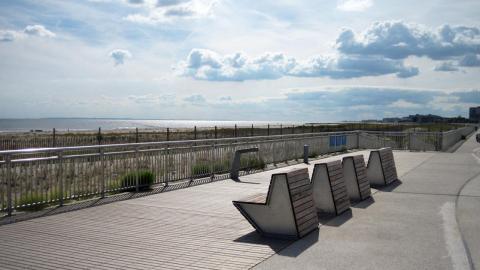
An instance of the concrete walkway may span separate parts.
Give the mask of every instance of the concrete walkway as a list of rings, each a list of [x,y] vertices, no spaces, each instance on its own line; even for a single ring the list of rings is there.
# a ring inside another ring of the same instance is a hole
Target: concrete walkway
[[[376,192],[371,202],[363,202],[354,206],[351,215],[342,215],[321,226],[318,233],[296,242],[260,264],[254,269],[475,269],[480,268],[480,146],[473,136],[454,153],[433,153],[420,162],[413,157],[429,155],[425,153],[395,153],[396,160],[401,171],[400,175],[401,183]],[[418,165],[410,170],[405,171],[405,163],[408,159]]]
[[[242,183],[227,180],[61,214],[0,226],[0,269],[246,269],[254,267],[261,269],[466,269],[480,265],[480,164],[480,153],[476,156],[478,144],[471,139],[454,153],[412,152],[394,152],[401,182],[375,193],[372,200],[355,205],[352,211],[336,218],[322,221],[320,228],[303,239],[295,242],[261,238],[233,206],[231,201],[258,192],[266,192],[272,173],[306,165],[300,164],[289,167],[241,177]],[[368,150],[360,152],[368,158]],[[340,159],[340,155],[325,160]]]

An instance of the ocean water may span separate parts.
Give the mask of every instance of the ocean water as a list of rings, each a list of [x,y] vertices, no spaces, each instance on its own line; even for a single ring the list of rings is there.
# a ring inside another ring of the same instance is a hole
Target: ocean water
[[[303,124],[300,122],[262,121],[227,121],[205,120],[147,120],[125,119],[103,119],[81,118],[42,118],[40,119],[0,119],[0,132],[21,132],[34,130],[43,131],[51,131],[54,127],[59,131],[67,131],[97,130],[100,126],[104,130],[127,129],[136,129],[134,128],[144,129],[178,128],[209,127],[232,127],[236,124],[239,126],[266,126],[267,124],[274,125],[284,124],[285,125],[294,125]]]

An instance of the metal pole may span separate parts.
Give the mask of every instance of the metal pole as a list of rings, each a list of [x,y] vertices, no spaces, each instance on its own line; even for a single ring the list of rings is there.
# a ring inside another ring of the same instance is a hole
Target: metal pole
[[[267,136],[270,136],[270,124],[268,124],[267,127]]]
[[[167,137],[167,141],[171,140],[170,139],[170,131],[168,127],[167,130],[167,134],[166,132]]]
[[[235,124],[234,131],[234,137],[237,137],[237,124]]]
[[[135,142],[138,143],[139,141],[139,132],[137,127],[136,129],[136,133]]]
[[[139,179],[140,175],[139,168],[139,150],[137,146],[135,149],[135,157],[136,165],[135,178],[136,184],[135,182],[136,188],[136,192],[139,192]]]
[[[63,206],[64,202],[64,188],[62,176],[63,176],[63,152],[59,151],[57,155],[58,170],[57,177],[57,182],[59,185],[59,205],[62,206]]]
[[[314,125],[312,123],[311,128],[311,133],[315,132],[314,131]]]
[[[215,173],[214,168],[215,170],[214,165],[216,161],[215,153],[216,151],[215,143],[213,144],[212,145],[212,161],[210,165],[211,175],[211,180],[213,181]]]
[[[306,164],[310,163],[309,162],[309,145],[306,145],[305,143],[303,150],[304,150],[303,155],[303,162]]]
[[[106,185],[105,172],[105,166],[104,153],[104,149],[102,148],[100,148],[100,154],[101,172],[101,198],[104,198],[105,196]]]
[[[7,190],[7,215],[10,216],[12,215],[13,208],[12,201],[12,188],[11,169],[11,157],[8,153],[5,157],[6,167]]]
[[[169,164],[169,145],[166,145],[165,160],[164,164],[165,186],[166,188],[169,184],[168,182],[169,180],[169,176],[168,172]]]
[[[53,128],[53,136],[52,147],[56,147],[56,130],[57,129]]]
[[[97,137],[98,143],[100,146],[102,138],[101,131],[101,127],[99,127]]]
[[[253,138],[254,132],[254,127],[252,123],[251,128],[251,135]]]
[[[295,125],[292,125],[292,134],[296,133],[295,132]]]
[[[215,139],[217,139],[217,126],[215,126]]]
[[[282,123],[281,125],[280,123],[280,135],[283,135]]]
[[[194,126],[194,140],[197,140],[197,128],[198,127]]]

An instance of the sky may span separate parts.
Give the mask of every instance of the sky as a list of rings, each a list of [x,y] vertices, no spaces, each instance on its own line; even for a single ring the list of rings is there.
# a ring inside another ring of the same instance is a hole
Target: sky
[[[331,122],[362,120],[430,113],[445,116],[468,116],[468,107],[480,105],[480,0],[395,1],[389,0],[320,0],[316,1],[200,0],[44,0],[40,1],[0,0],[0,118],[81,117],[158,119],[239,120]]]

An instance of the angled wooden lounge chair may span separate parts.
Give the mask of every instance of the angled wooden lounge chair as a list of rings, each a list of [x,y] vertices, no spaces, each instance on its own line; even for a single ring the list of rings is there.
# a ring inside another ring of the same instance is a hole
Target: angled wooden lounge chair
[[[364,200],[371,196],[370,184],[367,178],[366,173],[366,168],[363,155],[357,155],[353,156],[348,156],[343,158],[342,161],[343,173],[347,189],[348,195],[351,201],[359,201]]]
[[[347,189],[344,181],[341,160],[324,163],[318,163],[314,165],[314,169],[312,177],[313,194],[317,211],[322,213],[326,213],[338,215],[342,213],[350,208],[350,201],[347,193]]]
[[[284,173],[273,174],[270,183],[269,189],[267,194],[257,194],[242,200],[236,201],[232,201],[234,205],[249,222],[261,235],[269,237],[290,238],[296,239],[304,236],[317,228],[319,223],[313,200],[311,187],[309,179],[308,168],[291,171]]]
[[[391,148],[380,148],[382,149],[370,151],[370,154],[367,167],[367,178],[372,186],[384,186],[389,184],[397,180],[397,173],[393,153]]]

